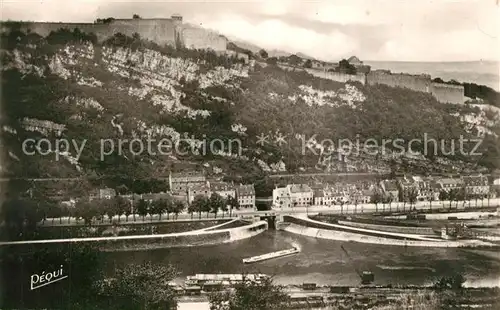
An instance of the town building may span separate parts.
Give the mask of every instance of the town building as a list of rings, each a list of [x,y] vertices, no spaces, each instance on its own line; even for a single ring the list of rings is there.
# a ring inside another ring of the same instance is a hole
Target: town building
[[[190,185],[187,189],[187,200],[188,204],[191,204],[196,196],[201,195],[207,198],[211,197],[210,183],[207,181],[203,183],[194,183]]]
[[[102,188],[104,189],[100,189],[92,191],[89,198],[91,199],[89,200],[98,199],[111,199],[116,196],[116,192],[114,189],[110,188]]]
[[[240,185],[236,187],[236,193],[238,202],[241,208],[247,209],[251,209],[255,208],[255,189],[253,184],[249,185],[244,185],[240,184]]]
[[[399,201],[404,201],[409,202],[412,195],[416,195],[415,200],[417,199],[419,191],[419,189],[418,185],[412,177],[409,177],[406,176],[402,177],[397,177],[396,179],[399,189]]]
[[[476,198],[486,198],[490,192],[490,188],[487,176],[481,175],[474,176],[463,176],[462,179],[464,183],[466,195],[472,198],[478,197]]]
[[[140,198],[146,201],[151,202],[161,199],[172,199],[172,197],[170,194],[161,192],[162,193],[150,193],[142,194]]]
[[[291,197],[290,193],[289,188],[288,186],[284,187],[278,187],[274,189],[273,190],[273,198],[272,203],[273,207],[284,209],[292,207],[291,206]]]
[[[436,191],[434,185],[433,187],[434,180],[430,177],[412,176],[411,178],[415,184],[415,186],[417,189],[417,195],[416,200],[419,201],[431,201],[438,200],[439,198],[439,191]]]
[[[325,186],[320,188],[315,188],[313,191],[313,204],[317,206],[326,206],[339,205],[344,204],[349,202],[349,189],[343,186]]]
[[[452,190],[456,190],[463,189],[464,187],[464,182],[462,179],[456,178],[441,178],[436,180],[436,182],[440,191],[444,191],[448,193]]]
[[[227,183],[223,182],[211,182],[210,185],[210,189],[212,193],[216,193],[218,194],[225,199],[226,199],[230,196],[234,198],[236,198],[236,190],[234,184]]]
[[[206,178],[203,173],[193,171],[191,172],[175,173],[169,172],[169,188],[173,195],[181,195],[185,194],[190,186],[200,185],[204,185],[206,182]]]
[[[291,202],[292,206],[295,207],[302,207],[309,206],[313,204],[313,192],[311,188],[306,184],[291,184],[293,185],[288,185],[290,194]]]
[[[364,204],[371,203],[373,198],[375,194],[375,189],[363,189],[365,190],[361,190],[354,192],[351,196],[350,203],[357,204]]]
[[[398,202],[399,200],[399,190],[398,186],[397,181],[393,180],[384,180],[380,182],[380,187],[381,187],[384,198],[388,201],[394,202]]]
[[[313,195],[313,191],[309,185],[305,184],[290,184],[285,187],[277,188],[273,189],[273,206],[280,208],[303,207],[312,205],[314,202]]]

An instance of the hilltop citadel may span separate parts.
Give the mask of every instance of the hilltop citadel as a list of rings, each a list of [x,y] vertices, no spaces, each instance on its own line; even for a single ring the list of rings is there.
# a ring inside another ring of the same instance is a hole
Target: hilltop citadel
[[[93,23],[67,23],[45,22],[24,22],[20,24],[19,30],[26,32],[34,32],[46,37],[52,31],[56,31],[62,28],[71,30],[78,27],[82,32],[95,33],[100,42],[118,33],[133,36],[136,32],[142,38],[162,45],[166,44],[176,46],[182,46],[194,49],[210,49],[216,52],[234,54],[233,51],[228,50],[228,39],[224,36],[206,29],[183,23],[183,17],[179,15],[172,15],[171,18],[142,18],[118,19],[110,18],[97,20]],[[387,70],[379,70],[371,71],[369,66],[364,65],[356,56],[349,58],[349,63],[356,67],[358,73],[350,74],[334,70],[338,64],[313,60],[311,68],[303,68],[309,73],[315,76],[340,82],[354,81],[370,85],[382,84],[394,87],[399,87],[432,94],[439,102],[460,104],[464,103],[464,87],[460,85],[453,85],[433,82],[430,75],[425,74],[417,75],[402,73],[393,73]],[[283,69],[293,69],[285,65],[280,64]],[[245,54],[237,53],[239,57],[247,58]],[[2,32],[6,30],[6,26],[2,25]]]

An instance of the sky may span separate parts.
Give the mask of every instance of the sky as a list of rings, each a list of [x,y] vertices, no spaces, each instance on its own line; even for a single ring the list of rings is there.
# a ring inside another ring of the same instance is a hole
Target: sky
[[[218,31],[231,39],[236,38],[259,46],[266,49],[276,49],[294,53],[300,52],[322,60],[335,61],[355,55],[364,60],[395,61],[461,61],[498,60],[500,53],[500,0],[349,0],[293,1],[278,0],[264,1],[148,1],[78,0],[19,0],[15,1],[1,0],[0,7],[2,20],[56,21],[73,22],[91,22],[98,18],[110,17],[128,18],[137,13],[144,18],[168,17],[176,13],[181,14],[185,21]]]

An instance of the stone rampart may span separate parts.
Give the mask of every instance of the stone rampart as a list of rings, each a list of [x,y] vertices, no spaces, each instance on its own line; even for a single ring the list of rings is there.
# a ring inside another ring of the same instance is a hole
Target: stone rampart
[[[366,82],[366,75],[362,73],[359,73],[354,75],[337,72],[326,71],[322,70],[310,69],[305,69],[308,73],[314,76],[339,82],[345,83],[350,81],[359,82],[363,84],[363,86]]]
[[[86,33],[95,33],[99,41],[103,41],[117,33],[121,33],[131,37],[135,33],[139,34],[141,38],[152,41],[160,45],[168,44],[173,45],[177,43],[177,40],[185,46],[190,48],[203,49],[212,49],[216,51],[225,51],[227,44],[227,38],[212,31],[183,24],[179,21],[169,18],[158,18],[154,19],[116,19],[106,23],[64,23],[42,22],[22,22],[18,24],[19,30],[26,32],[30,31],[38,34],[42,36],[46,36],[52,31],[56,31],[62,28],[70,30],[77,28]],[[7,24],[3,24],[1,27],[2,32],[9,30]]]
[[[439,102],[446,103],[462,104],[465,100],[464,93],[464,89],[463,85],[455,85],[439,83],[432,83],[432,87],[431,90],[432,94]]]
[[[394,87],[407,88],[415,91],[426,92],[428,93],[431,92],[432,84],[430,75],[414,75],[402,73],[388,73],[384,71],[372,71],[366,75],[367,84],[370,85],[382,84]]]
[[[226,51],[227,43],[227,38],[221,35],[214,32],[210,32],[204,29],[200,28],[193,28],[190,27],[182,29],[181,37],[185,47],[195,49],[211,49],[215,51]]]

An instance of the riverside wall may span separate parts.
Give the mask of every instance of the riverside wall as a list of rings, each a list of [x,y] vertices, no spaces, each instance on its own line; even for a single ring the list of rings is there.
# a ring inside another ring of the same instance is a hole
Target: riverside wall
[[[348,221],[338,221],[338,224],[353,227],[380,230],[380,231],[389,232],[402,233],[409,234],[430,235],[434,235],[434,230],[430,227],[411,227],[397,226],[383,225],[375,224],[363,223]]]
[[[34,240],[24,241],[0,242],[0,246],[33,246],[42,244],[45,246],[61,243],[89,242],[97,243],[100,249],[104,251],[118,251],[176,247],[187,247],[211,245],[227,243],[252,237],[266,231],[269,224],[265,221],[260,221],[248,225],[232,228],[207,231],[191,231],[179,233],[152,235],[138,235],[130,236],[108,237],[81,238],[61,239]]]
[[[290,216],[285,217],[285,218],[286,225],[281,225],[281,229],[288,232],[305,236],[316,238],[349,242],[349,241],[363,243],[389,245],[405,246],[428,247],[495,247],[495,244],[478,240],[460,240],[456,241],[440,239],[432,240],[420,237],[421,240],[417,240],[417,235],[412,236],[408,234],[408,239],[404,238],[405,234],[397,234],[402,239],[392,239],[394,233],[386,233],[388,237],[380,237],[363,234],[368,230],[359,229],[359,233],[335,230],[336,226],[340,226],[315,221],[307,219]],[[377,233],[385,233],[381,231]]]

